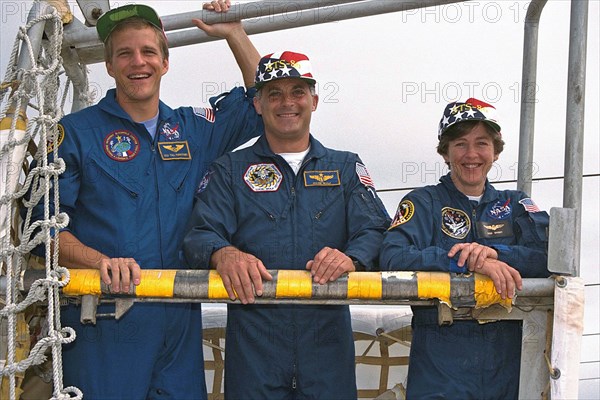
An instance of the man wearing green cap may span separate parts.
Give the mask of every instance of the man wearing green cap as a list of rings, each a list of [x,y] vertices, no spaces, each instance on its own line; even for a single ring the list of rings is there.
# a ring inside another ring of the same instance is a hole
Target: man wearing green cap
[[[137,3],[110,10],[98,20],[97,31],[105,46],[106,69],[117,85],[98,104],[63,118],[59,126],[58,155],[66,162],[66,170],[59,178],[60,210],[69,216],[69,226],[60,232],[59,263],[69,268],[96,268],[113,293],[126,293],[141,282],[141,269],[181,269],[180,248],[195,193],[207,166],[212,160],[262,133],[262,123],[252,104],[255,90],[252,86],[255,68],[260,57],[239,22],[208,25],[197,19],[194,23],[209,34],[226,39],[241,70],[247,89],[237,88],[211,100],[211,108],[170,108],[159,100],[161,78],[169,69],[168,47],[161,20],[152,8]],[[95,326],[80,324],[80,307],[72,304],[63,309],[63,325],[75,328],[77,339],[63,349],[64,384],[81,388],[86,399],[206,399],[203,363],[201,311],[199,305],[178,303],[136,303],[121,319],[99,318]],[[204,7],[221,13],[231,6],[228,0],[209,3]],[[98,307],[98,314],[114,313],[114,306],[103,304]],[[43,209],[38,207],[35,218],[42,219]]]

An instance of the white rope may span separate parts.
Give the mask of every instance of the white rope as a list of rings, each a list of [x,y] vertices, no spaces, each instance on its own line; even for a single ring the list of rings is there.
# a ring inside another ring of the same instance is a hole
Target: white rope
[[[0,370],[0,375],[8,378],[10,400],[16,399],[16,375],[47,360],[50,348],[52,353],[54,390],[52,399],[82,399],[82,392],[74,387],[63,388],[62,377],[62,345],[75,341],[75,330],[61,326],[59,290],[69,282],[68,270],[58,266],[58,254],[50,252],[52,240],[57,247],[59,238],[52,235],[68,225],[68,215],[59,212],[58,205],[52,216],[50,210],[50,203],[59,204],[58,177],[65,169],[64,161],[58,158],[54,147],[54,163],[48,163],[47,142],[57,140],[57,124],[62,117],[67,95],[66,88],[60,99],[58,94],[62,74],[62,59],[60,55],[63,31],[61,16],[55,11],[32,19],[18,31],[4,79],[0,86],[0,101],[3,105],[0,119],[12,118],[8,134],[3,130],[0,151],[0,161],[8,167],[4,174],[16,174],[13,184],[4,183],[0,195],[2,234],[0,253],[0,274],[6,276],[6,289],[4,306],[0,311],[0,318],[7,320],[8,334],[6,338],[7,356]],[[16,360],[17,315],[36,302],[46,302],[48,311],[47,317],[48,333],[35,344],[27,357],[19,361]],[[24,300],[18,289],[20,277],[26,265],[26,255],[39,244],[46,244],[46,278],[35,281]],[[24,159],[26,146],[32,140],[38,144],[38,150],[33,157],[37,164],[23,180],[19,175]],[[26,211],[18,242],[12,242],[11,225],[19,232],[18,224],[12,224],[16,219],[16,205],[19,200]],[[27,110],[38,115],[29,116],[25,131],[17,129],[19,110]],[[28,33],[33,26],[40,23],[45,25],[44,29],[47,39],[29,37]],[[43,204],[44,214],[43,220],[32,222],[32,208],[38,204]],[[91,103],[87,87],[87,75],[84,74],[86,94],[79,95],[87,104]],[[26,57],[32,67],[26,69],[19,65],[19,61]],[[54,189],[54,198],[50,198],[50,187]],[[39,55],[35,45],[41,42]],[[71,79],[62,78],[68,86]],[[40,6],[40,1],[36,0],[34,7]],[[29,192],[29,200],[22,199]]]

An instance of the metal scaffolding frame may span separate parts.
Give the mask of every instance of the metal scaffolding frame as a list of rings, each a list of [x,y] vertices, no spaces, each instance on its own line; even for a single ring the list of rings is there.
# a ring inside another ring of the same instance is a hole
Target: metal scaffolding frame
[[[572,0],[571,5],[568,74],[568,89],[566,103],[567,117],[565,135],[566,139],[563,207],[551,209],[549,269],[557,274],[578,277],[580,253],[584,120],[588,1]],[[241,19],[248,35],[362,17],[463,2],[459,1],[425,0],[421,1],[393,0],[306,1],[301,2],[272,1],[264,2],[259,1],[235,5],[226,15],[216,15],[201,11],[165,16],[163,19],[170,47],[175,47],[218,40],[192,28],[191,18],[200,18],[209,23]],[[547,0],[533,0],[529,6],[525,23],[524,36],[518,172],[518,188],[530,194],[532,177],[538,38],[539,21]],[[73,112],[88,105],[83,99],[87,79],[85,65],[102,61],[103,46],[92,26],[109,4],[106,0],[94,1],[95,8],[85,9],[86,0],[77,0],[86,18],[86,25],[75,19],[64,27],[63,54],[65,69],[73,83],[74,93]],[[552,307],[540,306],[531,311],[512,314],[511,318],[524,319],[524,332],[529,333],[528,340],[523,343],[521,379],[520,398],[538,398],[548,384],[549,376],[546,361],[543,357],[548,330],[552,329],[548,313],[552,313]],[[36,3],[30,14],[30,19],[52,12],[53,7],[45,3]],[[45,27],[43,21],[28,30],[39,49]],[[28,60],[23,56],[18,67],[27,67]],[[289,12],[294,12],[294,18],[288,18]]]

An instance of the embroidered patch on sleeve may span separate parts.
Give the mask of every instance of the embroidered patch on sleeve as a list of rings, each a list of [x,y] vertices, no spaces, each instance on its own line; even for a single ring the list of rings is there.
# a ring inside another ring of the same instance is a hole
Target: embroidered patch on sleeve
[[[56,134],[53,138],[49,138],[47,141],[47,153],[51,153],[54,149],[59,147],[63,140],[65,135],[64,128],[61,124],[58,124]]]
[[[198,107],[193,107],[193,110],[194,114],[202,118],[203,118],[209,122],[214,123],[215,119],[214,109],[210,108]]]
[[[413,216],[415,212],[415,207],[413,203],[409,200],[403,200],[399,205],[397,209],[396,213],[390,226],[388,230],[390,230],[409,221]]]
[[[207,187],[210,181],[211,177],[214,172],[212,169],[209,169],[204,175],[202,179],[197,188],[196,193],[199,194],[203,192]]]
[[[375,186],[373,181],[369,174],[369,173],[365,165],[361,163],[357,162],[356,163],[356,172],[361,183],[369,188],[371,188],[375,189]]]
[[[525,198],[519,201],[519,203],[523,205],[526,211],[532,213],[540,212],[541,211],[536,204],[531,198]]]

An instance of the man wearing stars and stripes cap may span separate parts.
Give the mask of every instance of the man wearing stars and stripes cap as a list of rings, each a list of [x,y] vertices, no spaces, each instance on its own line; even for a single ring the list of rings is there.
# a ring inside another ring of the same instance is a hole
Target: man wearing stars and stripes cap
[[[256,73],[255,86],[258,90],[266,83],[273,80],[284,78],[298,78],[312,85],[316,85],[316,81],[312,75],[312,69],[310,61],[306,55],[290,51],[281,51],[283,52],[271,53],[260,59]]]
[[[205,177],[192,216],[192,230],[184,239],[184,253],[190,265],[202,268],[210,267],[218,271],[231,300],[239,299],[242,304],[229,304],[226,336],[227,350],[225,361],[225,399],[357,399],[353,334],[348,305],[331,305],[327,306],[276,304],[267,305],[251,304],[263,291],[263,280],[277,279],[267,270],[292,269],[303,279],[308,270],[308,287],[325,284],[355,270],[375,270],[383,234],[390,221],[367,170],[357,154],[326,148],[310,134],[310,121],[318,103],[312,67],[306,55],[290,51],[284,51],[263,56],[258,66],[255,81],[258,91],[254,100],[255,109],[262,116],[265,134],[252,146],[229,154],[216,160]],[[279,287],[285,296],[295,292]]]
[[[456,273],[476,272],[488,276],[492,281],[498,296],[510,306],[516,289],[521,289],[522,278],[548,277],[547,251],[549,215],[538,208],[527,194],[514,190],[498,190],[487,180],[487,175],[505,146],[500,134],[500,125],[494,106],[472,98],[462,102],[452,102],[446,106],[438,130],[438,152],[450,168],[450,172],[441,178],[439,184],[416,189],[408,194],[400,203],[392,224],[385,235],[380,257],[381,268],[386,270],[437,271]],[[472,320],[456,320],[450,325],[439,326],[437,307],[413,306],[412,337],[406,399],[437,398],[466,399],[518,399],[519,389],[522,329],[521,321],[501,321],[482,324]]]

